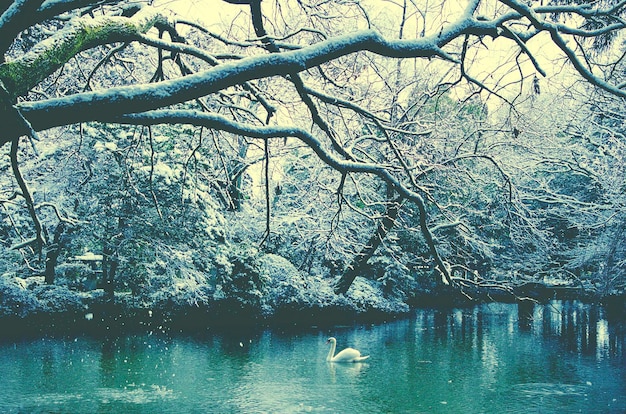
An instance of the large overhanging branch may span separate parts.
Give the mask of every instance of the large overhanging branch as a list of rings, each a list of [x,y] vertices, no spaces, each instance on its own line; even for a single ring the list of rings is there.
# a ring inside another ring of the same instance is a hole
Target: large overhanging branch
[[[254,126],[233,121],[220,115],[188,110],[157,110],[138,114],[131,114],[113,118],[103,115],[98,117],[100,121],[122,123],[137,125],[174,124],[184,124],[200,126],[210,129],[220,130],[234,134],[260,139],[289,138],[297,138],[313,150],[318,157],[327,165],[343,174],[350,172],[370,174],[379,177],[397,191],[400,196],[411,201],[417,206],[420,216],[420,229],[438,268],[448,283],[451,283],[450,275],[442,259],[437,250],[436,245],[428,225],[425,202],[422,196],[404,185],[400,180],[379,164],[359,162],[339,159],[326,150],[319,139],[304,129],[293,126]]]
[[[444,47],[459,38],[467,35],[499,37],[507,37],[519,43],[529,37],[522,33],[514,34],[510,28],[503,30],[505,24],[526,17],[534,26],[534,34],[540,31],[549,31],[556,44],[563,49],[579,72],[593,83],[619,96],[626,96],[626,92],[599,79],[583,66],[575,54],[565,45],[561,35],[563,27],[547,23],[537,16],[548,11],[541,8],[532,9],[513,0],[502,0],[514,10],[491,20],[473,16],[480,1],[474,0],[457,22],[445,25],[438,34],[411,40],[388,40],[375,31],[368,30],[333,38],[301,49],[267,55],[256,56],[220,65],[193,75],[148,85],[131,85],[99,91],[81,93],[65,97],[18,104],[18,108],[36,130],[94,120],[95,114],[104,112],[115,115],[148,111],[199,98],[251,80],[298,73],[352,53],[367,51],[390,58],[428,58],[437,57],[457,62],[455,57],[444,51]],[[0,80],[12,98],[24,93],[78,51],[97,45],[118,41],[136,41],[150,43],[143,34],[164,18],[147,6],[132,17],[111,16],[94,19],[82,18],[62,31],[65,35],[58,34],[43,42],[32,51],[17,60],[0,65]],[[0,139],[1,146],[24,133],[17,128],[13,129],[8,126]],[[39,62],[44,62],[54,48],[56,58],[42,68]],[[577,9],[581,15],[592,13],[588,7]],[[199,52],[191,47],[180,47],[186,53]],[[10,117],[7,111],[1,111],[0,118]],[[611,30],[620,28],[620,24],[611,26]]]
[[[461,36],[469,35],[498,37],[502,36],[511,38],[517,42],[526,37],[521,34],[517,38],[511,30],[503,30],[504,24],[525,17],[531,19],[536,31],[548,31],[559,46],[563,46],[558,26],[550,26],[535,18],[538,14],[514,1],[504,0],[514,11],[490,20],[473,16],[479,1],[474,1],[456,23],[445,25],[439,34],[411,40],[388,40],[375,31],[368,30],[333,38],[301,49],[268,55],[260,55],[224,64],[189,76],[148,85],[133,85],[108,89],[103,91],[81,93],[66,97],[19,104],[19,108],[36,130],[94,120],[94,114],[104,112],[116,115],[153,110],[188,101],[255,79],[298,73],[352,53],[367,51],[386,57],[397,58],[428,58],[437,57],[457,62],[455,58],[442,48]],[[131,19],[124,17],[106,17],[95,19],[91,30],[78,30],[83,36],[94,29],[97,33],[101,28],[100,23],[106,21],[109,28],[107,32],[87,41],[73,41],[71,36],[53,36],[54,40],[44,41],[44,50],[48,51],[61,40],[59,49],[68,51],[55,65],[61,65],[71,54],[72,46],[80,50],[113,41],[134,40],[146,42],[145,31],[154,25],[158,14],[151,14],[149,7],[137,13],[133,19],[136,23],[130,31],[126,25]],[[18,61],[10,62],[12,66],[0,65],[0,79],[13,97],[31,88],[45,73],[50,73],[50,68],[43,70],[35,65],[45,54],[33,55],[35,51]],[[583,67],[573,53],[567,53],[574,65],[587,79],[619,96],[626,96],[626,92],[599,80]],[[20,131],[13,131],[8,129],[0,139],[0,146],[20,135]],[[581,9],[581,13],[590,13],[588,9]],[[79,19],[83,25],[89,19]],[[71,47],[64,43],[69,40]]]
[[[0,32],[3,34],[0,37],[0,62],[16,36],[25,29],[68,12],[79,11],[79,13],[87,12],[98,6],[105,4],[112,4],[123,3],[123,0],[15,0],[9,5],[4,7],[0,6]]]
[[[338,37],[297,50],[253,57],[220,65],[194,75],[149,85],[135,85],[113,88],[103,91],[82,93],[66,97],[19,104],[20,108],[36,130],[92,120],[95,112],[106,111],[115,115],[121,115],[131,112],[141,112],[195,99],[247,81],[274,76],[284,76],[290,73],[298,73],[352,53],[367,51],[383,56],[395,58],[428,58],[437,57],[454,61],[453,57],[441,49],[463,33],[498,36],[497,23],[480,21],[472,17],[473,9],[471,8],[457,23],[448,26],[437,35],[411,40],[388,40],[375,31],[369,30]],[[12,66],[22,74],[17,76],[13,70],[6,70],[4,77],[0,64],[0,78],[13,96],[33,85],[33,81],[21,81],[17,79],[33,76],[31,72],[47,72],[33,67],[29,59],[22,60],[24,67]],[[109,40],[142,40],[138,33],[142,31],[135,28],[133,33],[114,31]],[[1,146],[16,136],[18,132],[8,130],[1,138]],[[105,37],[98,37],[98,43],[103,44]],[[62,42],[59,48],[69,50]],[[73,45],[84,49],[82,44]]]
[[[117,87],[101,91],[81,93],[62,98],[20,103],[18,106],[37,131],[58,126],[95,120],[96,113],[106,112],[112,115],[122,115],[127,113],[142,112],[192,100],[251,80],[300,72],[349,54],[361,51],[369,51],[388,57],[449,57],[438,45],[437,38],[424,38],[411,41],[388,41],[377,32],[368,30],[336,38],[294,51],[250,57],[239,61],[226,63],[193,75],[152,84]],[[11,135],[3,135],[0,145],[11,139]]]

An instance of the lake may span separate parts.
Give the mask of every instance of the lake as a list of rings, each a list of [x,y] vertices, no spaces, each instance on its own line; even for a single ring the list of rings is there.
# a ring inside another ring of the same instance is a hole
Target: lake
[[[314,327],[231,332],[211,331],[194,334],[145,333],[115,337],[65,336],[0,341],[0,413],[422,413],[626,413],[626,338],[624,320],[608,318],[601,307],[572,302],[555,302],[520,311],[516,304],[488,304],[462,309],[418,309],[408,318],[381,324],[345,326],[330,328]],[[329,349],[325,339],[331,335],[337,338],[338,350],[350,345],[371,356],[366,362],[354,364],[326,363],[325,357]]]

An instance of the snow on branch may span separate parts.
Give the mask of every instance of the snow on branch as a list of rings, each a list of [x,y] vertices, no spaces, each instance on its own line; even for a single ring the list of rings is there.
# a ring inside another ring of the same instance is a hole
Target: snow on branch
[[[41,3],[41,0],[18,0],[9,5],[9,6],[0,16],[0,28],[5,29],[9,28],[13,25],[19,25],[18,21],[22,18],[24,14],[34,11],[38,8]]]
[[[626,90],[614,85],[595,75],[578,54],[568,44],[562,34],[573,34],[579,36],[599,36],[603,34],[625,28],[626,24],[621,18],[617,23],[609,25],[600,29],[592,31],[571,29],[559,24],[552,23],[544,19],[536,10],[517,0],[501,0],[503,4],[508,6],[529,20],[532,25],[539,31],[545,31],[549,33],[553,41],[567,57],[570,62],[582,77],[592,84],[610,93],[620,97],[626,97]],[[614,9],[619,11],[626,3],[620,2]],[[588,8],[580,6],[579,10],[589,13]]]
[[[420,226],[422,234],[438,267],[447,281],[451,282],[449,273],[438,252],[431,232],[427,223],[427,216],[424,198],[419,193],[407,187],[385,167],[379,164],[339,159],[324,147],[321,141],[312,134],[306,130],[295,126],[254,126],[234,121],[216,114],[189,110],[157,110],[138,114],[131,114],[113,118],[106,116],[101,117],[101,121],[141,125],[170,124],[185,124],[220,130],[231,133],[259,139],[286,138],[292,137],[300,140],[313,150],[318,157],[326,164],[337,171],[344,173],[349,172],[371,174],[377,176],[394,188],[400,196],[413,202],[417,207],[420,214]]]
[[[186,77],[151,84],[117,87],[102,91],[80,93],[66,97],[43,100],[35,102],[25,102],[18,105],[23,114],[28,118],[36,130],[40,130],[63,125],[94,120],[97,113],[105,112],[115,115],[138,112],[142,112],[192,100],[251,80],[297,73],[347,55],[362,51],[368,51],[384,56],[398,58],[439,57],[451,60],[450,56],[440,48],[454,39],[458,33],[476,30],[483,22],[478,22],[474,25],[467,22],[453,26],[448,31],[438,36],[426,37],[413,40],[386,40],[377,31],[368,30],[338,37],[293,51],[251,57],[235,62],[229,62]]]
[[[534,9],[514,0],[501,0],[512,10],[491,20],[481,17],[473,17],[479,2],[474,0],[456,22],[446,23],[438,34],[407,40],[391,40],[370,29],[332,38],[299,49],[264,55],[259,55],[223,64],[185,77],[149,84],[121,86],[100,91],[79,93],[71,96],[21,103],[17,105],[36,130],[95,120],[97,115],[105,112],[114,116],[149,111],[192,100],[258,79],[295,74],[353,53],[368,52],[391,58],[428,58],[437,57],[460,64],[460,54],[443,50],[457,39],[473,36],[507,37],[513,40],[533,59],[529,51],[522,46],[528,37],[528,33],[517,33],[505,24],[527,18],[534,28],[528,32],[534,34],[543,31],[550,33],[554,42],[564,51],[576,69],[592,83],[619,96],[626,96],[625,91],[600,79],[585,67],[575,52],[568,47],[563,38],[563,28],[541,18],[541,8]],[[154,19],[165,18],[145,6],[131,19],[112,16],[93,19],[81,18],[77,22],[88,22],[103,30],[95,21],[110,22],[108,34],[92,36],[87,40],[66,42],[83,47],[105,40],[134,40],[190,54],[208,61],[212,60],[210,55],[188,45],[178,45],[150,39],[143,35],[155,23]],[[91,34],[91,29],[77,29],[77,23],[73,23],[31,52],[13,63],[16,71],[3,69],[8,64],[0,65],[0,79],[13,95],[26,92],[47,70],[39,70],[37,64],[45,66],[49,57],[40,48],[49,52],[57,40],[62,46],[71,33]],[[17,136],[17,131],[7,131],[0,139],[0,147]],[[122,22],[135,21],[131,29],[124,29]],[[586,8],[579,8],[580,14],[592,12]],[[65,54],[55,65],[59,65],[69,56]],[[533,62],[538,71],[542,72],[537,63]],[[610,30],[616,29],[615,25],[610,25]]]
[[[0,65],[0,79],[13,98],[23,95],[44,79],[62,66],[79,52],[101,45],[118,42],[137,40],[138,36],[160,24],[164,25],[168,24],[167,17],[150,7],[143,7],[131,17],[116,16],[84,17],[73,19],[64,28],[45,40],[34,46],[29,52],[18,58]]]
[[[5,10],[0,15],[0,30],[3,34],[0,38],[0,54],[4,54],[12,41],[13,37],[9,35],[18,33],[25,28],[24,21],[27,20],[27,16],[35,12],[41,3],[41,0],[18,0],[11,3],[10,5],[0,8],[0,11]]]

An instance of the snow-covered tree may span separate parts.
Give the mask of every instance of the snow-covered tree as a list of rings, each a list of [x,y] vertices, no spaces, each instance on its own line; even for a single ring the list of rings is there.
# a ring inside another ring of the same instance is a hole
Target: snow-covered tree
[[[48,203],[46,194],[28,184],[37,180],[22,173],[23,160],[58,139],[73,139],[80,148],[85,125],[103,133],[93,144],[99,155],[79,151],[86,175],[96,163],[114,165],[114,175],[97,190],[108,198],[106,221],[98,224],[105,254],[113,257],[134,240],[124,232],[129,220],[148,226],[168,222],[154,233],[169,234],[180,228],[188,197],[205,206],[219,200],[229,209],[237,210],[245,196],[244,180],[251,167],[263,161],[264,238],[272,238],[273,201],[278,192],[270,166],[283,164],[292,184],[313,178],[307,162],[298,163],[298,157],[314,157],[326,167],[322,184],[336,192],[333,217],[350,204],[349,222],[343,237],[358,228],[355,218],[362,209],[366,232],[344,240],[356,240],[364,247],[352,249],[353,257],[344,256],[344,275],[360,265],[357,255],[367,259],[406,211],[404,231],[420,233],[419,254],[432,262],[437,278],[453,284],[449,264],[496,255],[503,229],[529,222],[529,215],[512,213],[524,203],[503,210],[497,205],[516,196],[497,154],[501,133],[520,140],[520,129],[510,123],[494,132],[486,121],[488,104],[497,101],[513,113],[529,89],[540,94],[541,79],[561,65],[587,83],[619,98],[626,97],[622,82],[602,76],[622,58],[596,53],[601,48],[607,51],[624,30],[624,3],[611,1],[584,3],[473,0],[464,5],[404,2],[381,5],[376,2],[228,1],[213,5],[234,11],[228,25],[216,26],[202,16],[213,13],[200,2],[190,2],[195,17],[176,16],[157,1],[17,0],[0,5],[0,144],[6,149],[14,182],[1,201],[5,208],[22,208],[19,222],[8,217],[3,224],[6,245],[20,251],[46,252],[47,260],[57,260],[54,244],[61,242],[64,227],[55,242],[54,220],[73,225],[89,218],[89,206]],[[338,291],[345,292],[352,282],[351,277],[341,279]],[[202,220],[213,217],[214,207],[203,209]],[[138,243],[132,257],[146,250]],[[187,238],[195,227],[182,227]],[[128,128],[132,135],[111,133]],[[316,184],[307,182],[303,190],[310,191]],[[275,159],[292,157],[287,165]],[[157,126],[168,125],[164,134]],[[176,210],[170,219],[167,209]]]

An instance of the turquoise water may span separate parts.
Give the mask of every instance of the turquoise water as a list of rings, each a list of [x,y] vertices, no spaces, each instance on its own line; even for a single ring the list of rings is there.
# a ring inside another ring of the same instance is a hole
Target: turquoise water
[[[412,318],[381,324],[329,328],[270,329],[251,332],[209,332],[193,335],[140,334],[115,338],[71,337],[0,341],[0,413],[15,413],[332,413],[626,413],[626,356],[624,322],[607,320],[602,309],[588,305],[554,302],[549,305],[535,306],[529,319],[519,318],[517,306],[493,304],[454,310],[418,310]],[[326,338],[331,335],[337,337],[339,349],[350,345],[371,356],[365,364],[335,364],[324,362],[327,351]]]

